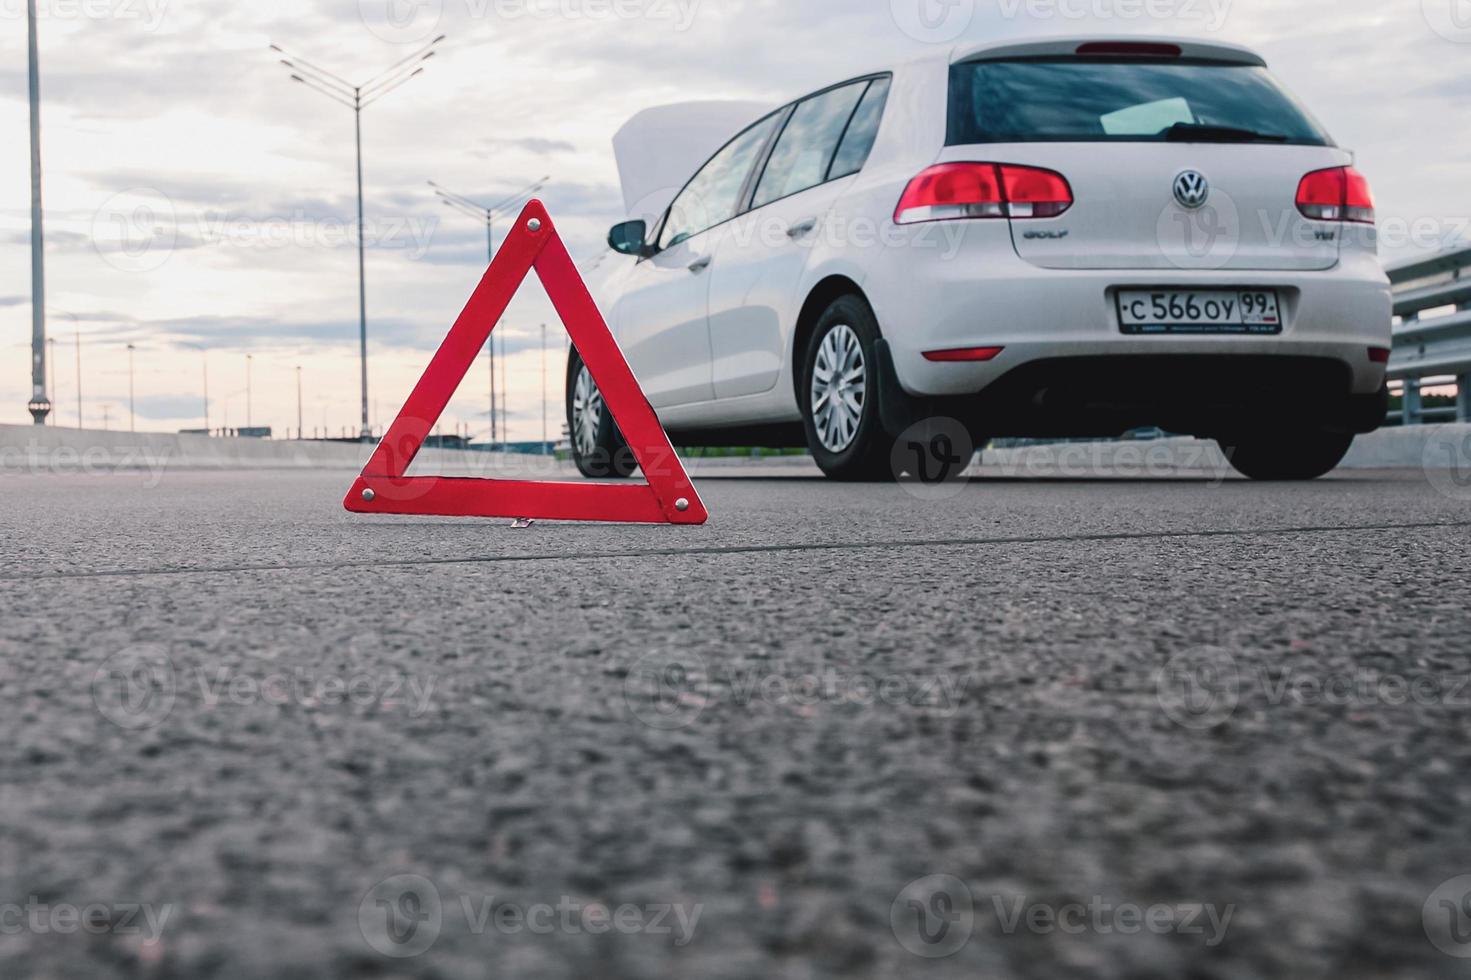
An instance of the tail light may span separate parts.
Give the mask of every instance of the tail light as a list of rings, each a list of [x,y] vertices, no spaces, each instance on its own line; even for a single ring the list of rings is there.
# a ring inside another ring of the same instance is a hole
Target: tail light
[[[1297,205],[1302,214],[1315,220],[1338,221],[1373,224],[1375,220],[1375,207],[1372,193],[1366,178],[1353,167],[1342,167],[1312,172],[1301,179],[1297,195]]]
[[[967,162],[940,164],[926,169],[909,183],[895,211],[894,220],[899,224],[970,218],[1046,218],[1060,216],[1072,206],[1073,197],[1070,185],[1061,174],[1048,170],[1017,165]]]

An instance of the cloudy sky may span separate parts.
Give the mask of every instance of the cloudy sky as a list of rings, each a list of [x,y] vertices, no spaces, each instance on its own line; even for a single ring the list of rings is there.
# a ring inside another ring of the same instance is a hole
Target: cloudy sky
[[[202,424],[202,367],[207,357],[212,424],[245,424],[247,355],[252,377],[251,422],[296,427],[296,367],[303,368],[305,426],[339,431],[357,423],[357,332],[352,113],[292,81],[268,46],[272,42],[354,81],[367,79],[441,33],[449,35],[423,74],[364,113],[373,422],[388,423],[485,266],[484,226],[439,204],[425,181],[432,179],[473,197],[494,202],[545,174],[553,178],[543,195],[580,262],[596,260],[606,226],[622,217],[610,136],[631,114],[649,106],[701,97],[781,102],[854,73],[943,45],[1025,34],[1144,33],[1217,37],[1255,46],[1359,162],[1374,184],[1390,259],[1433,249],[1464,234],[1471,203],[1471,0],[334,0],[40,0],[49,328],[56,341],[52,393],[63,425],[77,422],[76,338],[80,334],[82,415],[88,426],[127,427],[129,342],[135,345],[138,428],[165,431]],[[28,422],[30,295],[25,2],[0,1],[0,154],[0,422]],[[550,321],[547,385],[558,405],[564,336],[533,281],[506,320],[513,438],[534,439],[541,433],[540,322]],[[488,371],[468,379],[445,419],[487,432]]]

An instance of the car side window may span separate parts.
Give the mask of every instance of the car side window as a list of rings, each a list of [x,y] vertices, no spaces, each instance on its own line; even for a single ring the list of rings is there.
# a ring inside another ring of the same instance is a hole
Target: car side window
[[[834,180],[860,172],[873,148],[879,129],[890,88],[891,80],[887,77],[876,79],[871,83],[849,125],[830,170],[828,180]]]
[[[825,182],[832,161],[844,132],[868,85],[865,80],[817,95],[798,103],[789,122],[776,143],[756,190],[752,207],[757,208]]]
[[[739,209],[742,195],[749,174],[765,147],[782,114],[776,113],[762,120],[738,136],[712,158],[678,195],[672,203],[659,240],[659,249],[666,249],[734,217]]]

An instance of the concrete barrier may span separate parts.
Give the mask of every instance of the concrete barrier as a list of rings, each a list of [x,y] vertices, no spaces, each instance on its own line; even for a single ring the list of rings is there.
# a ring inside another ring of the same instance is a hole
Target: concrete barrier
[[[302,469],[360,471],[374,448],[365,444],[306,441],[218,438],[194,435],[68,429],[51,426],[0,425],[0,473],[94,473],[134,470],[156,473],[168,470]],[[452,472],[458,475],[491,475],[504,471],[520,474],[557,468],[555,460],[542,457],[431,449],[420,452],[411,472]]]
[[[369,445],[330,442],[210,438],[205,436],[84,430],[18,425],[0,425],[0,473],[43,472],[47,473],[180,470],[303,469],[359,471],[372,451]],[[1228,477],[1233,471],[1213,441],[1171,438],[1145,442],[1085,442],[986,450],[978,472],[1017,476],[1144,476],[1183,472]],[[1471,474],[1471,423],[1384,429],[1358,438],[1343,464],[1342,469],[1446,470]],[[482,476],[565,478],[576,476],[573,467],[549,457],[425,449],[416,460],[411,472]],[[745,469],[772,468],[816,471],[810,457],[769,457],[761,460],[711,459],[686,461],[691,473],[733,474]]]
[[[978,472],[1017,476],[1145,476],[1178,473],[1205,473],[1224,478],[1234,472],[1214,441],[1185,438],[1168,438],[1144,442],[1106,442],[1070,443],[986,450]],[[1344,470],[1446,470],[1471,472],[1471,424],[1442,425],[1389,428],[1357,438],[1340,468]]]

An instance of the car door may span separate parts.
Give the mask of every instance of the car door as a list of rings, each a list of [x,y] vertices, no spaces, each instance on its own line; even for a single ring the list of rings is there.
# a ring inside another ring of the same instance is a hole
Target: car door
[[[791,326],[798,286],[815,245],[844,230],[825,228],[824,222],[871,149],[888,91],[888,77],[846,83],[798,102],[771,148],[751,192],[750,210],[729,225],[715,246],[710,269],[709,324],[715,398],[731,398],[771,391],[779,379]]]
[[[739,212],[754,166],[762,158],[781,115],[772,114],[741,133],[712,157],[675,198],[655,234],[656,253],[639,261],[630,272],[619,301],[615,321],[618,340],[653,407],[659,408],[713,400],[712,363],[707,317],[709,271],[721,227]]]

